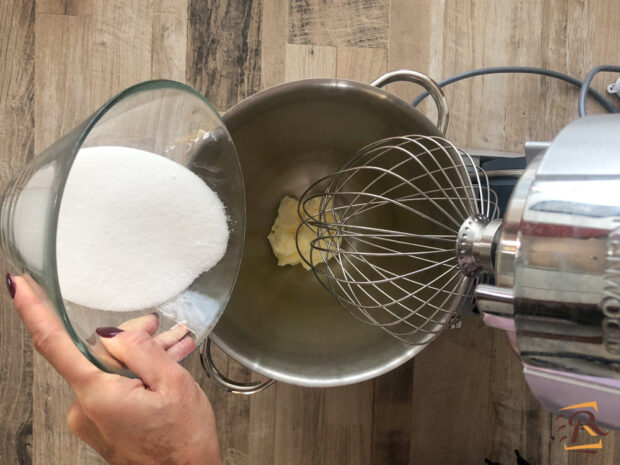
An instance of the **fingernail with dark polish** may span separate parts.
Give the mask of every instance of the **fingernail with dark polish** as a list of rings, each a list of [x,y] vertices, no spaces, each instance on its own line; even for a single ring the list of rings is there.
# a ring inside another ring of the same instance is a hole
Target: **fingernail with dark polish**
[[[12,299],[13,297],[14,299],[16,292],[16,287],[15,282],[12,275],[8,272],[6,275],[6,283]]]
[[[95,331],[100,337],[107,338],[111,338],[123,332],[123,330],[119,328],[113,327],[100,327],[95,330]]]

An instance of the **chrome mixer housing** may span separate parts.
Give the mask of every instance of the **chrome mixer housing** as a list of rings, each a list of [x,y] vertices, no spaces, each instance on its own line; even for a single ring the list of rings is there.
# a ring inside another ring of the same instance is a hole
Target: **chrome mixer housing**
[[[556,411],[569,405],[592,401],[598,404],[597,422],[609,427],[620,428],[620,114],[583,117],[565,127],[543,153],[531,161],[512,194],[500,232],[486,231],[489,226],[480,227],[474,236],[480,240],[469,240],[469,253],[460,261],[488,268],[494,267],[495,285],[479,284],[475,292],[479,309],[488,325],[506,330],[524,365],[524,373],[531,390],[547,409]],[[494,249],[494,264],[473,251]]]

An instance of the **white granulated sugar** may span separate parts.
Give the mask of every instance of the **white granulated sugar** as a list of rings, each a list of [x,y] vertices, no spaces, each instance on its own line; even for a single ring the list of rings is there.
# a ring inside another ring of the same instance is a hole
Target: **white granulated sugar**
[[[186,290],[174,298],[157,307],[161,314],[176,322],[182,322],[196,334],[203,334],[209,332],[218,320],[223,309],[218,301],[208,296],[190,290]]]
[[[226,252],[229,234],[225,209],[218,197],[199,177],[181,165],[153,153],[127,147],[94,147],[80,149],[68,178],[60,207],[57,235],[57,264],[60,288],[65,299],[86,307],[115,311],[139,310],[162,304],[185,290],[200,274],[216,265]]]

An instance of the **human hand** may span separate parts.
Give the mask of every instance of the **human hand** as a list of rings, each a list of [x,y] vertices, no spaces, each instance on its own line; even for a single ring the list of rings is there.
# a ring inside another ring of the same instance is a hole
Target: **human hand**
[[[89,346],[89,352],[109,367],[120,369],[127,369],[127,367],[122,361],[117,359],[108,348],[110,338],[123,331],[138,331],[147,333],[156,343],[162,347],[173,360],[177,361],[181,360],[192,352],[196,347],[189,330],[183,323],[179,323],[170,329],[159,334],[155,335],[159,327],[159,317],[156,313],[152,313],[125,321],[117,327],[98,327],[92,337],[96,338],[95,344]],[[36,284],[32,282],[31,286]],[[91,337],[87,340],[91,341]]]
[[[23,278],[7,275],[7,283],[14,298],[15,307],[31,334],[34,346],[65,379],[74,391],[76,398],[67,415],[67,424],[74,433],[97,451],[112,465],[164,464],[169,465],[221,465],[213,411],[208,399],[189,373],[176,362],[176,358],[186,352],[187,347],[176,345],[165,337],[157,340],[151,337],[148,330],[135,330],[136,326],[148,325],[144,320],[127,324],[124,330],[110,330],[100,332],[102,343],[109,352],[137,375],[140,379],[131,379],[103,372],[90,363],[75,346],[57,318]]]

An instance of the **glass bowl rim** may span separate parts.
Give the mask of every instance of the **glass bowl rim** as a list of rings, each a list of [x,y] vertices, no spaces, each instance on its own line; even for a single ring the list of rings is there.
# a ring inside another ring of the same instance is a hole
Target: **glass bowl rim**
[[[54,298],[52,302],[64,326],[73,342],[84,356],[100,370],[110,373],[115,373],[91,353],[73,327],[66,310],[59,283],[57,264],[57,232],[60,207],[66,184],[71,168],[80,149],[95,126],[108,112],[120,102],[130,97],[146,91],[164,89],[173,89],[185,92],[199,98],[219,120],[221,127],[227,128],[220,114],[206,98],[191,86],[178,81],[163,79],[157,79],[137,83],[123,90],[108,100],[78,126],[84,126],[71,148],[71,152],[67,158],[68,171],[60,179],[54,205],[50,213],[50,234],[49,239],[53,245],[48,255],[50,268],[53,272],[51,284],[53,288]],[[229,133],[229,138],[233,147],[240,174],[241,169],[234,143]],[[239,266],[237,266],[237,275],[239,270]]]

